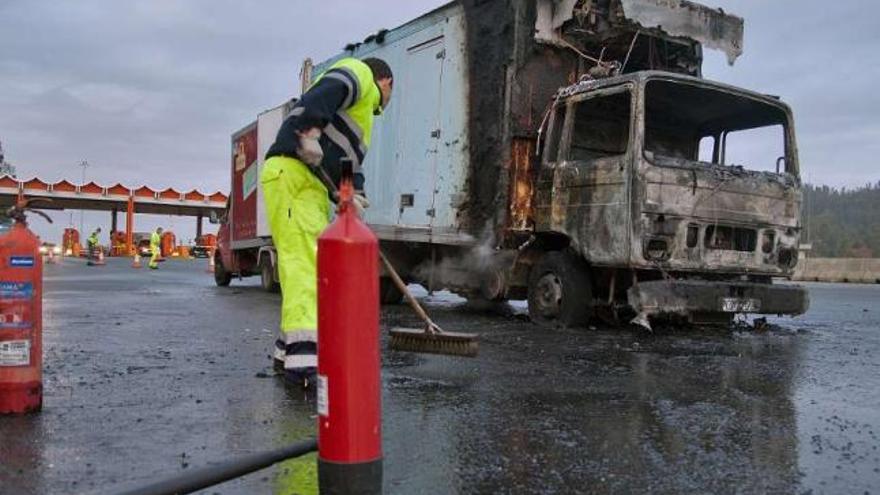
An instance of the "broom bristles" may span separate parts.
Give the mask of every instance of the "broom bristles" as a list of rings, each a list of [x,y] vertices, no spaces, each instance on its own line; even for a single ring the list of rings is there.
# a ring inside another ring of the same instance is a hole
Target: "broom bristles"
[[[396,328],[391,330],[390,335],[389,347],[393,350],[411,352],[450,355],[454,356],[475,357],[478,353],[478,343],[476,334],[444,332],[440,333],[432,333],[419,329]]]

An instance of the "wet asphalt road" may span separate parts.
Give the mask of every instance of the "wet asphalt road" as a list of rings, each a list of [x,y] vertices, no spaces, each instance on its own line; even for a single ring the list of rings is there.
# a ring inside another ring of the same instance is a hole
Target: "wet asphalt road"
[[[880,493],[880,286],[811,285],[812,310],[802,318],[779,320],[771,332],[678,330],[650,335],[631,330],[543,331],[529,324],[519,303],[492,314],[474,310],[452,295],[427,297],[428,308],[443,327],[483,334],[479,359],[383,353],[385,493]],[[255,281],[235,282],[229,290],[214,287],[203,262],[169,261],[158,272],[128,269],[128,260],[111,260],[107,267],[89,269],[76,259],[46,267],[45,322],[45,410],[39,415],[0,418],[0,494],[109,493],[239,455],[279,446],[314,434],[314,403],[273,376],[269,355],[278,319],[279,296],[261,292]],[[313,458],[272,467],[204,493],[299,493]],[[383,326],[416,324],[402,305],[383,309]]]

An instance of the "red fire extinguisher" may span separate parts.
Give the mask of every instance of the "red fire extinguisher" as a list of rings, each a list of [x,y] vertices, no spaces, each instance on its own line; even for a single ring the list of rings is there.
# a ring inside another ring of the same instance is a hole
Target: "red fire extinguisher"
[[[0,414],[16,414],[39,411],[42,405],[42,262],[39,250],[40,239],[28,229],[25,215],[25,211],[32,211],[51,221],[44,213],[29,208],[26,200],[8,210],[8,216],[16,221],[8,232],[0,234]]]
[[[345,179],[339,192],[340,205],[336,220],[320,236],[318,243],[318,384],[317,396],[319,449],[318,469],[319,487],[322,494],[377,494],[382,492],[381,408],[381,393],[379,335],[378,240],[367,225],[359,219],[352,201],[353,189],[350,179]]]

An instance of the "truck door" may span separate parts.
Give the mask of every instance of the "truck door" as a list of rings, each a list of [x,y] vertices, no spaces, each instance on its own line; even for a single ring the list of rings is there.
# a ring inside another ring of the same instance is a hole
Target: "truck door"
[[[558,143],[546,143],[558,147],[558,156],[546,157],[542,172],[543,184],[539,193],[539,207],[544,206],[543,223],[547,229],[564,233],[572,239],[574,246],[593,264],[617,264],[627,261],[630,223],[628,212],[628,165],[631,161],[632,111],[631,88],[626,86],[592,92],[572,98],[568,103],[564,126],[557,131]],[[547,139],[552,141],[554,133],[552,129]]]
[[[402,83],[395,86],[402,89],[400,100],[392,103],[392,107],[399,105],[397,110],[404,113],[398,114],[397,143],[398,152],[395,157],[395,174],[389,177],[395,184],[398,213],[395,223],[399,225],[420,226],[430,226],[433,222],[436,210],[434,204],[437,187],[436,170],[442,131],[440,124],[443,65],[445,57],[443,34],[428,40],[408,47],[405,54],[406,63],[399,65],[404,71]]]

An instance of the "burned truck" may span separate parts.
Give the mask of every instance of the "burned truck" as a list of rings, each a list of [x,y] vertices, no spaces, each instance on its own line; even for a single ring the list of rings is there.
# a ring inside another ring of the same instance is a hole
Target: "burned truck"
[[[531,319],[545,326],[579,326],[596,317],[631,320],[646,325],[656,318],[674,316],[697,322],[726,322],[739,313],[798,315],[807,309],[806,289],[772,280],[790,277],[797,261],[800,231],[801,186],[792,112],[779,98],[702,79],[703,47],[723,50],[731,64],[742,53],[743,21],[738,17],[682,0],[463,0],[453,2],[395,29],[381,31],[328,60],[303,67],[303,86],[341,57],[382,57],[395,71],[395,97],[383,116],[377,118],[371,148],[363,167],[371,207],[365,215],[386,253],[408,281],[485,300],[527,299]],[[383,276],[382,299],[389,303],[401,297]],[[266,136],[274,135],[282,115],[267,118]],[[265,230],[265,214],[257,211],[258,223]]]

